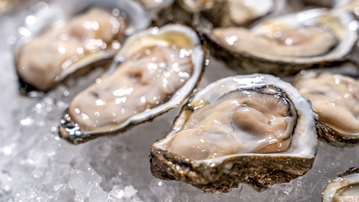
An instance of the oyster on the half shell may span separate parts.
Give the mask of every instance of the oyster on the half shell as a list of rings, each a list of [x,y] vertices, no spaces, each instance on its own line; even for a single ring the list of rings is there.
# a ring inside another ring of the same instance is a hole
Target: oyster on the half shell
[[[158,26],[166,24],[169,20],[168,17],[172,15],[172,6],[175,0],[136,0],[139,1],[145,8],[145,9],[148,13],[148,14],[152,19],[154,24]]]
[[[288,182],[292,179],[304,175],[312,166],[315,157],[317,141],[315,128],[314,114],[308,101],[302,97],[294,87],[278,78],[269,75],[255,74],[251,75],[230,77],[215,82],[195,93],[184,107],[166,136],[152,145],[150,158],[152,174],[161,179],[183,181],[209,192],[227,192],[241,182],[249,184],[259,191],[269,187],[275,183]]]
[[[250,29],[240,28],[218,28],[212,29],[202,25],[202,27],[208,42],[211,52],[217,57],[221,59],[231,67],[241,72],[250,73],[257,72],[268,73],[283,76],[292,74],[306,68],[322,66],[347,60],[346,56],[350,53],[358,37],[357,29],[358,23],[349,12],[336,10],[332,11],[325,9],[312,9],[309,10],[265,20]]]
[[[247,25],[255,20],[260,18],[269,14],[269,13],[276,14],[282,11],[286,5],[286,1],[282,0],[178,0],[179,4],[187,11],[193,13],[200,13],[204,17],[209,20],[217,27],[239,26],[243,25]]]
[[[152,28],[146,31],[138,33],[128,38],[115,59],[107,74],[99,81],[83,91],[75,97],[66,113],[61,121],[60,130],[60,135],[75,144],[94,138],[107,133],[122,131],[133,125],[147,121],[171,109],[180,105],[189,95],[200,80],[205,62],[205,52],[202,46],[200,38],[195,31],[188,27],[180,25],[167,25],[160,28]]]
[[[297,77],[294,84],[301,95],[311,101],[314,112],[318,114],[318,123],[316,124],[318,135],[330,143],[345,145],[350,145],[359,143],[359,82],[350,76],[346,76],[343,67],[342,72],[332,73],[330,68],[325,71],[319,71],[310,70],[301,72]],[[357,71],[357,68],[350,66],[352,71],[347,73],[355,72]]]
[[[157,9],[157,11],[167,7],[171,6],[171,4],[175,1],[173,0],[139,0],[139,2],[140,2],[144,5],[147,10],[152,11],[156,11]]]
[[[85,73],[84,67],[89,67],[95,63],[111,59],[121,46],[125,36],[132,33],[136,30],[144,29],[148,27],[149,22],[145,12],[138,3],[130,1],[112,1],[108,0],[102,1],[86,1],[76,0],[70,3],[63,1],[58,1],[53,3],[48,10],[39,12],[32,16],[33,21],[21,28],[27,35],[20,39],[16,45],[15,56],[16,71],[18,73],[21,86],[25,93],[34,89],[41,91],[46,91],[51,89],[70,75],[81,70]]]
[[[334,9],[341,9],[346,10],[353,13],[356,17],[358,20],[359,16],[359,1],[357,0],[335,0],[331,3],[333,3]]]
[[[325,202],[355,202],[359,201],[359,168],[353,167],[337,175],[337,178],[336,178],[328,184],[323,192],[322,197],[322,201]]]

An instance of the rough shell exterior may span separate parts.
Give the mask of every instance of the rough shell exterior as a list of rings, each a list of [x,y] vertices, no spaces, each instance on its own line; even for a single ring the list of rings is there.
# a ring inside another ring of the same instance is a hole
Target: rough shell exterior
[[[319,137],[320,137],[329,143],[336,146],[338,145],[343,146],[354,146],[354,144],[358,144],[359,142],[359,137],[357,136],[344,136],[339,132],[325,124],[318,122],[316,123],[317,133]]]
[[[289,157],[279,157],[247,156],[237,157],[234,159],[228,159],[220,164],[212,167],[205,164],[199,164],[194,166],[189,159],[182,159],[162,149],[151,149],[150,160],[152,174],[156,177],[165,180],[176,180],[188,183],[207,192],[228,192],[233,188],[238,187],[239,183],[245,183],[249,184],[258,191],[261,191],[268,188],[276,183],[282,183],[289,182],[293,179],[303,175],[310,170],[315,159],[308,159]]]

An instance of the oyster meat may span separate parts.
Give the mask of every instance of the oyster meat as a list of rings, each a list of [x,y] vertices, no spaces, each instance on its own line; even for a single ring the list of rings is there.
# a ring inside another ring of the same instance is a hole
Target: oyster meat
[[[278,31],[273,33],[257,34],[252,33],[250,30],[243,28],[225,28],[227,29],[219,28],[213,30],[215,35],[220,39],[222,43],[227,45],[235,51],[245,52],[260,57],[264,57],[267,55],[273,55],[287,57],[308,57],[326,54],[329,51],[338,44],[336,37],[332,34],[318,27],[301,27],[301,28]]]
[[[109,73],[100,80],[76,96],[72,102],[68,111],[61,122],[61,135],[74,143],[78,143],[97,136],[97,134],[113,132],[125,129],[127,126],[146,121],[177,106],[186,99],[196,85],[201,75],[204,62],[204,53],[198,36],[193,30],[187,27],[179,25],[168,25],[159,29],[153,28],[149,30],[135,35],[129,38],[120,51]]]
[[[35,37],[21,48],[18,55],[17,66],[17,71],[24,82],[29,84],[41,91],[45,91],[50,89],[60,80],[59,76],[64,71],[72,64],[88,54],[98,52],[109,47],[118,49],[124,37],[125,23],[124,19],[118,16],[113,16],[108,12],[104,10],[96,8],[76,17],[67,23],[65,27],[58,29],[48,29],[43,33]]]
[[[303,96],[311,101],[313,109],[318,115],[318,124],[316,124],[319,135],[330,143],[335,143],[352,144],[359,143],[359,81],[356,80],[348,76],[338,74],[334,74],[330,72],[315,72],[309,71],[299,75],[295,82],[295,86]]]
[[[359,14],[359,1],[357,0],[334,0],[334,9],[342,9],[347,10],[351,12],[358,18]]]
[[[323,192],[322,197],[322,201],[325,202],[355,202],[359,201],[359,168],[352,167],[345,171],[337,175],[337,178],[336,178],[328,184]]]
[[[338,10],[332,11],[325,9],[313,9],[282,16],[266,20],[249,29],[243,28],[218,28],[212,29],[207,26],[202,27],[212,53],[217,57],[223,60],[231,67],[242,73],[255,72],[269,73],[282,76],[290,75],[303,69],[315,66],[323,66],[340,61],[349,60],[346,57],[352,49],[358,37],[357,30],[357,22],[350,13]]]
[[[308,101],[299,95],[296,89],[289,84],[275,77],[269,75],[253,74],[255,75],[238,76],[226,78],[213,83],[196,93],[183,108],[180,114],[175,121],[170,131],[165,137],[152,145],[150,158],[152,174],[161,179],[184,181],[209,192],[228,192],[231,188],[236,187],[242,182],[249,184],[259,191],[269,187],[275,183],[287,182],[306,173],[311,167],[314,160],[316,149],[316,134],[314,124],[314,115]]]
[[[147,8],[145,9],[154,10],[158,10],[158,9],[170,6],[174,1],[175,0],[138,0]]]
[[[285,5],[285,1],[281,0],[208,0],[180,0],[179,2],[182,7],[188,11],[195,13],[200,12],[203,16],[209,20],[217,27],[224,27],[233,26],[246,25],[261,17],[262,17],[270,13],[278,13]]]
[[[168,16],[171,15],[172,15],[172,9],[171,7],[175,0],[138,0],[145,8],[145,9],[151,17],[156,25],[161,25],[166,24],[167,21],[168,23]]]
[[[24,89],[30,86],[41,91],[46,91],[52,88],[68,76],[74,73],[83,67],[87,67],[96,62],[111,59],[121,46],[125,36],[132,29],[146,28],[146,23],[142,23],[138,25],[134,26],[134,21],[131,21],[125,13],[119,10],[132,6],[132,4],[121,3],[113,6],[104,2],[89,6],[86,11],[79,14],[78,12],[68,16],[63,15],[65,19],[60,19],[46,23],[49,19],[40,13],[37,20],[38,24],[32,26],[28,29],[33,32],[32,36],[26,37],[19,41],[15,60],[17,73]],[[61,5],[56,5],[45,14],[52,14],[54,8],[61,9]],[[104,4],[112,8],[103,8]],[[141,17],[142,10],[137,13]],[[63,12],[68,12],[64,8]],[[38,27],[43,26],[43,28]]]

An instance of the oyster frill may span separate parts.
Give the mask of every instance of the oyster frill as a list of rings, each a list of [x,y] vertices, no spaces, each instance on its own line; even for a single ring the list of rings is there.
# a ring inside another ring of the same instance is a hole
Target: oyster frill
[[[322,197],[322,201],[325,202],[355,202],[359,201],[359,168],[352,167],[345,171],[337,175],[337,178],[336,178],[328,184],[323,192]]]
[[[304,97],[311,101],[314,112],[318,114],[318,123],[316,124],[318,135],[326,140],[330,143],[340,143],[345,145],[359,143],[359,117],[358,119],[359,111],[359,81],[347,76],[339,74],[334,74],[328,71],[323,72],[317,71],[309,71],[299,74],[295,82],[295,86],[301,94]]]
[[[328,65],[340,61],[347,60],[346,56],[350,53],[357,39],[357,22],[350,13],[338,10],[332,11],[325,9],[312,9],[297,13],[286,15],[265,20],[250,29],[242,28],[218,28],[212,29],[203,23],[202,27],[212,53],[217,57],[221,59],[231,67],[242,73],[247,73],[260,72],[283,76],[294,74],[300,70],[308,68]]]
[[[193,90],[200,78],[203,70],[205,53],[202,47],[200,39],[196,33],[190,28],[182,25],[168,25],[161,28],[152,28],[146,31],[138,33],[128,38],[116,58],[107,75],[99,81],[83,91],[75,97],[70,106],[68,112],[64,116],[61,122],[60,130],[61,136],[76,144],[98,136],[104,134],[126,129],[128,126],[147,121],[181,104]]]
[[[92,4],[90,0],[83,5],[78,7],[79,10],[70,9],[63,3],[54,4],[46,13],[40,12],[34,16],[35,21],[33,25],[26,27],[30,35],[21,39],[17,45],[15,61],[17,71],[22,87],[25,91],[30,91],[30,87],[40,91],[46,91],[51,89],[70,75],[85,67],[90,67],[90,65],[111,59],[122,45],[125,35],[139,29],[145,29],[149,23],[146,20],[145,13],[139,6],[133,2],[111,3],[107,1]],[[144,22],[138,22],[131,19],[135,13],[137,18],[142,18]],[[55,11],[64,13],[57,16]],[[123,12],[134,12],[129,15]],[[85,73],[86,69],[81,71]]]
[[[177,180],[189,183],[208,192],[228,192],[232,188],[243,182],[249,184],[259,191],[267,188],[276,183],[287,182],[306,173],[312,166],[315,156],[317,143],[314,122],[314,115],[308,101],[299,95],[296,89],[289,84],[275,77],[269,75],[255,74],[251,75],[230,77],[215,82],[195,93],[184,107],[166,136],[152,145],[150,158],[152,174],[160,179]]]

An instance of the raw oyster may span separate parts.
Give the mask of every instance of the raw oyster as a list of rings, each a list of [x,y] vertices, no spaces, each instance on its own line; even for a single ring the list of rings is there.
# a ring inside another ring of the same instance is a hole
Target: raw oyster
[[[217,57],[221,59],[231,67],[242,73],[255,72],[269,73],[282,76],[289,75],[306,68],[328,65],[340,61],[347,60],[346,56],[350,53],[358,37],[357,30],[358,23],[354,19],[350,13],[341,11],[332,11],[325,9],[314,9],[266,20],[258,24],[249,30],[242,28],[217,28],[213,30],[207,27],[203,29],[212,53]]]
[[[359,168],[352,167],[345,171],[337,175],[337,178],[336,178],[328,184],[323,192],[322,199],[323,202],[355,202],[359,201]]]
[[[314,114],[308,101],[301,96],[296,89],[289,84],[270,75],[255,74],[251,75],[230,77],[215,82],[195,93],[184,107],[166,136],[152,145],[150,158],[152,174],[161,179],[182,181],[191,184],[208,192],[227,192],[241,182],[249,184],[259,191],[269,187],[275,183],[287,182],[306,173],[311,168],[315,157],[317,141],[314,123]]]
[[[139,0],[145,7],[147,9],[151,11],[156,10],[160,10],[162,8],[168,7],[175,1],[173,0]]]
[[[46,91],[52,88],[64,79],[82,68],[87,67],[96,62],[111,59],[119,49],[126,34],[130,34],[136,30],[144,29],[148,26],[149,22],[144,11],[139,5],[134,2],[128,1],[85,1],[76,0],[70,4],[65,1],[56,2],[46,11],[39,12],[33,16],[34,22],[24,27],[29,35],[22,38],[17,45],[15,53],[15,62],[18,75],[24,89],[29,90],[30,86],[41,91]],[[75,3],[80,6],[73,7]],[[60,13],[57,17],[55,13]]]
[[[195,13],[200,12],[202,16],[203,16],[209,20],[217,27],[226,27],[231,26],[246,25],[250,23],[259,18],[271,13],[275,14],[282,10],[285,6],[285,1],[281,0],[208,0],[179,0],[179,4],[185,9],[190,12]]]
[[[75,97],[70,106],[69,110],[61,120],[60,131],[61,136],[76,144],[98,136],[102,134],[125,130],[129,126],[147,121],[181,104],[193,90],[200,78],[203,70],[205,54],[200,38],[191,28],[180,25],[168,25],[161,28],[154,28],[134,35],[127,39],[125,43],[121,49],[107,75],[99,81],[88,88]]]
[[[172,15],[172,9],[171,7],[175,0],[138,0],[145,8],[145,9],[149,14],[157,26],[166,24],[168,21],[168,19],[165,19],[170,15]]]
[[[347,145],[359,143],[359,94],[359,81],[356,80],[348,76],[342,75],[343,72],[333,73],[327,70],[328,71],[311,71],[301,72],[296,79],[295,86],[298,89],[302,96],[310,100],[314,111],[318,116],[318,123],[316,124],[318,135],[330,143],[342,144]],[[358,75],[357,70],[354,66],[355,71],[346,71],[349,73],[354,72]]]
[[[358,18],[359,16],[359,1],[357,0],[334,0],[334,9],[342,9],[347,10],[351,12]]]

